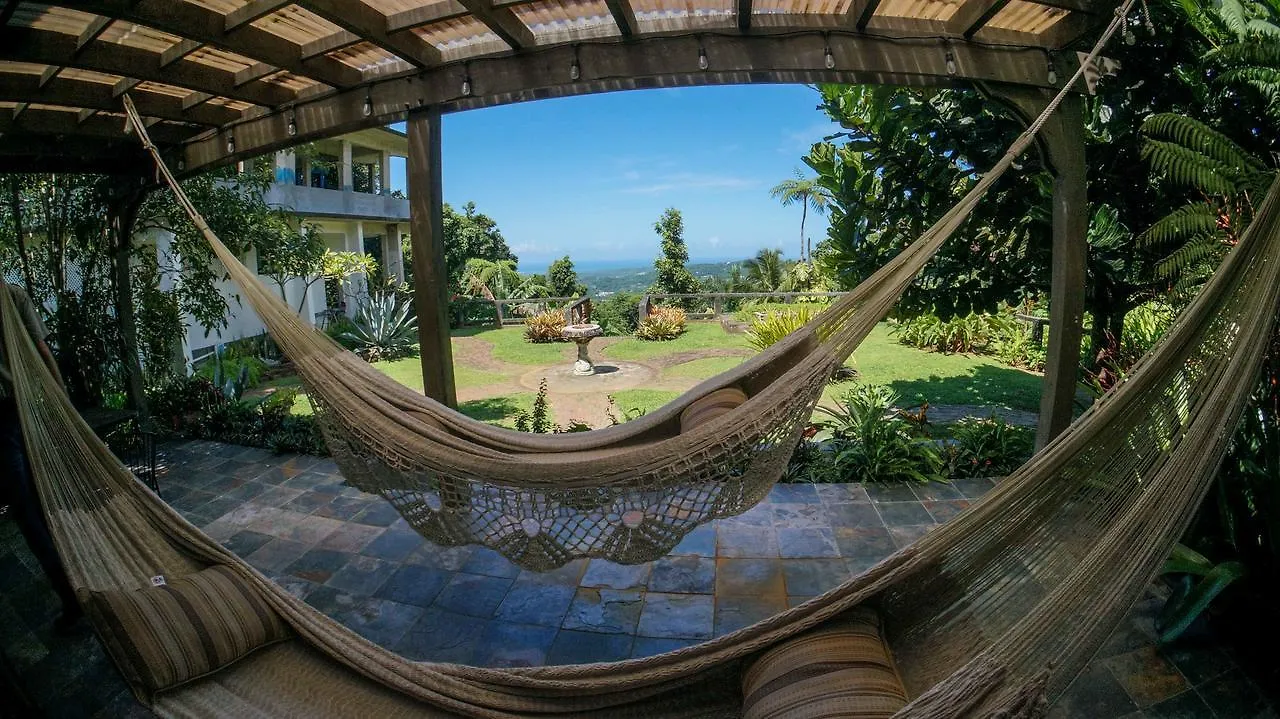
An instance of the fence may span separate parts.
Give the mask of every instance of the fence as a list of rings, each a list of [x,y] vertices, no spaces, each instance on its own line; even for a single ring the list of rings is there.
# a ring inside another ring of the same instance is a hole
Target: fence
[[[451,303],[456,327],[489,324],[498,327],[523,323],[526,317],[553,309],[564,311],[568,325],[588,322],[591,315],[591,301],[589,297],[552,297],[548,298],[517,298],[505,299],[457,298]],[[483,316],[477,316],[476,309],[482,310]]]
[[[727,293],[700,293],[678,294],[655,293],[644,295],[639,304],[638,311],[641,318],[650,314],[655,303],[660,300],[671,299],[704,299],[708,301],[709,311],[697,312],[687,312],[686,315],[691,318],[714,318],[724,313],[725,300],[743,299],[778,300],[787,304],[794,303],[797,298],[833,298],[845,294],[840,292],[731,292]]]

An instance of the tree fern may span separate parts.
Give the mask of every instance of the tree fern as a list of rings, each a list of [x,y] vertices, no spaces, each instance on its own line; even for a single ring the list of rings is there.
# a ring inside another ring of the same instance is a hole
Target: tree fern
[[[1159,113],[1151,116],[1142,124],[1141,133],[1154,141],[1164,140],[1173,143],[1222,165],[1252,172],[1263,171],[1264,165],[1233,140],[1222,133],[1195,119],[1172,113]]]
[[[1212,195],[1234,195],[1240,190],[1234,179],[1238,174],[1233,167],[1173,142],[1146,139],[1140,156],[1157,171],[1162,174],[1171,182],[1179,186],[1190,188]]]
[[[1159,220],[1139,236],[1140,245],[1148,247],[1167,247],[1176,242],[1185,242],[1190,239],[1204,235],[1216,235],[1219,231],[1220,217],[1214,206],[1203,202],[1187,204]]]

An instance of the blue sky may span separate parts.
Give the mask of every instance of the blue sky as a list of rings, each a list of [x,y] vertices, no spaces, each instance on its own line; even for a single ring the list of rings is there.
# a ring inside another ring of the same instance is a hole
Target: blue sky
[[[469,200],[495,220],[526,271],[539,271],[553,259],[568,254],[580,265],[628,261],[648,265],[658,253],[658,239],[651,226],[667,206],[682,211],[692,260],[743,259],[763,247],[777,247],[794,260],[799,242],[800,207],[782,208],[767,190],[803,166],[799,159],[813,143],[840,130],[817,110],[817,90],[795,85],[756,85],[632,91],[522,103],[446,115],[443,124],[443,199],[457,208]],[[811,214],[805,232],[816,243],[825,236],[826,220]],[[392,187],[404,187],[404,163],[393,163]]]

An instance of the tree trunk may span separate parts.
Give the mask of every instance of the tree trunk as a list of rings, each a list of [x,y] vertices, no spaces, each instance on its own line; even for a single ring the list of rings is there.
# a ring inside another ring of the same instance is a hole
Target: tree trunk
[[[108,217],[114,254],[117,320],[120,324],[121,339],[120,356],[126,375],[127,406],[138,411],[144,420],[148,417],[148,410],[143,372],[140,362],[136,326],[136,315],[132,292],[131,264],[132,230],[145,194],[141,192],[133,192],[111,202],[108,207]]]
[[[802,220],[800,232],[800,240],[799,259],[802,263],[806,261],[806,256],[805,249],[806,245],[805,240],[805,226],[807,218],[807,211],[808,203],[803,201],[802,206]]]

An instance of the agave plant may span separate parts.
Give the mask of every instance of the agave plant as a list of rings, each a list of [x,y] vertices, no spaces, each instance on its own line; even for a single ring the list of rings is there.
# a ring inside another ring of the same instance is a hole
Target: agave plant
[[[354,344],[358,353],[370,362],[403,356],[409,353],[417,338],[416,317],[410,317],[411,305],[407,302],[398,301],[394,294],[378,292],[361,304],[351,330],[343,334],[342,338]]]

